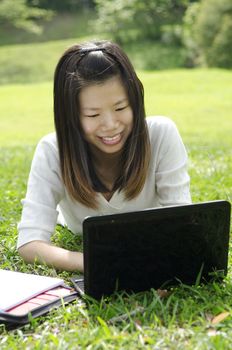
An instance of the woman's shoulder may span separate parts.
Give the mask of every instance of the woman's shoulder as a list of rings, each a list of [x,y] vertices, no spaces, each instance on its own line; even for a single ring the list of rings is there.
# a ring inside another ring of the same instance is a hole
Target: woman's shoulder
[[[52,133],[50,133],[42,137],[39,141],[36,148],[35,153],[36,158],[46,158],[51,160],[54,159],[58,160],[58,149],[56,133],[54,132]]]
[[[182,139],[174,121],[168,117],[160,116],[156,116],[152,117],[148,117],[146,118],[148,129],[150,140],[151,147],[154,152],[160,152],[161,156],[165,154],[170,150],[172,150],[172,155],[173,153],[175,157],[176,152],[181,149],[181,153],[183,149],[183,144]]]
[[[150,116],[146,118],[147,125],[150,137],[152,138],[153,137],[157,138],[157,137],[161,138],[165,135],[176,133],[177,129],[175,124],[171,118],[164,116]]]
[[[39,141],[37,145],[37,148],[47,150],[52,150],[56,152],[58,151],[58,147],[56,134],[57,133],[53,132],[42,137]]]
[[[56,134],[57,133],[54,132],[50,133],[44,136],[39,140],[38,144],[45,144],[57,147],[57,139]]]
[[[165,129],[175,126],[175,124],[172,119],[168,118],[170,117],[162,116],[149,116],[145,118],[147,123],[148,129],[154,128]]]

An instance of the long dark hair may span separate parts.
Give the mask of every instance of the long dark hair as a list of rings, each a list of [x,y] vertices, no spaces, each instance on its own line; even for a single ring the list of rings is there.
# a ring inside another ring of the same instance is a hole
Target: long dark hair
[[[125,144],[121,158],[121,168],[120,175],[115,182],[114,190],[123,190],[125,194],[126,199],[130,200],[138,195],[142,189],[144,185],[148,169],[150,157],[150,144],[145,120],[144,97],[143,85],[138,78],[131,63],[127,56],[117,44],[107,41],[96,41],[73,46],[66,50],[60,59],[55,70],[54,83],[54,117],[58,143],[61,171],[62,177],[67,190],[72,198],[89,207],[97,209],[98,203],[96,197],[96,191],[103,192],[107,189],[97,176],[92,163],[88,145],[84,139],[80,119],[79,94],[82,88],[92,84],[101,83],[115,76],[120,76],[123,84],[128,95],[129,102],[133,112],[133,126],[132,131]]]

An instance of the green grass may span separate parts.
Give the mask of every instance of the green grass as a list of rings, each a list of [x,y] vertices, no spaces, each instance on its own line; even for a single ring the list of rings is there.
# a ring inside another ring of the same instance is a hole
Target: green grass
[[[231,110],[232,105],[231,101],[232,87],[232,72],[230,71],[216,69],[208,70],[201,69],[191,70],[184,69],[180,70],[159,72],[147,72],[142,74],[141,77],[145,85],[145,90],[147,114],[163,114],[171,116],[177,122],[186,141],[194,144],[199,143],[203,146],[209,144],[213,144],[214,146],[226,144],[227,145],[231,143],[231,138],[232,126],[231,119],[232,115]]]
[[[229,265],[229,273],[223,284],[215,282],[209,285],[191,287],[181,286],[172,290],[166,298],[160,298],[155,290],[130,296],[123,294],[115,295],[99,303],[85,303],[79,299],[72,305],[53,311],[46,316],[35,320],[20,330],[8,332],[0,326],[0,349],[119,349],[213,349],[230,349],[232,338],[232,273]],[[207,200],[226,199],[232,201],[232,125],[231,121],[232,71],[216,70],[194,70],[140,71],[139,75],[145,86],[146,106],[147,114],[158,114],[169,115],[178,125],[189,153],[189,170],[191,177],[191,191],[194,202]],[[52,84],[49,80],[50,75],[35,78],[36,74],[34,69],[28,83],[20,84],[9,84],[0,86],[0,237],[0,268],[51,275],[59,275],[67,281],[71,274],[57,271],[38,264],[25,265],[15,249],[17,234],[17,223],[20,219],[21,209],[20,199],[24,197],[29,169],[35,145],[40,137],[53,130],[52,105]],[[22,46],[12,46],[11,55],[15,57],[24,53],[27,57],[36,46],[42,54],[48,54],[52,44],[54,55],[50,62],[54,63],[69,40]],[[52,242],[70,249],[82,249],[81,238],[58,226]],[[227,310],[230,314],[226,319],[216,324],[212,324],[213,317]],[[44,68],[51,74],[53,63],[49,63],[49,67]],[[18,72],[24,82],[23,73]],[[231,266],[231,247],[229,261]]]
[[[51,83],[37,83],[39,84],[9,85],[0,86],[1,109],[0,124],[1,131],[0,142],[0,146],[8,146],[14,144],[34,144],[43,134],[53,130],[52,109],[53,102],[52,99],[53,88]]]

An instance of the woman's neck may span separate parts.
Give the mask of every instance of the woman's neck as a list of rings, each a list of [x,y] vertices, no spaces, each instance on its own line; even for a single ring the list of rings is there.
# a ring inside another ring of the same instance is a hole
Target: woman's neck
[[[121,159],[121,152],[116,154],[108,154],[94,150],[95,151],[91,152],[92,160],[93,164],[96,174],[101,182],[110,190],[111,192],[114,187],[115,182],[118,177],[121,170],[121,165],[120,167]]]
[[[98,168],[102,168],[115,167],[119,166],[121,159],[121,151],[113,154],[108,154],[99,150],[95,148],[91,149],[90,150],[91,156],[94,166]]]

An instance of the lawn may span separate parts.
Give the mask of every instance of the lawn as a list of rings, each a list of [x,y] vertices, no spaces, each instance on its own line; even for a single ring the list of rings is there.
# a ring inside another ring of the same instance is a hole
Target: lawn
[[[162,298],[155,290],[129,296],[122,293],[97,303],[84,303],[81,299],[66,307],[62,307],[16,331],[8,332],[0,327],[0,349],[7,349],[144,349],[231,349],[232,333],[232,272],[229,265],[229,273],[223,284],[215,283],[190,287],[182,285],[172,290],[170,294]],[[145,86],[146,106],[147,114],[161,114],[170,116],[177,124],[186,145],[189,155],[189,170],[191,177],[191,189],[194,202],[207,200],[224,199],[231,201],[232,193],[232,99],[232,72],[217,69],[211,70],[204,69],[188,70],[138,71],[139,75]],[[27,178],[35,145],[41,136],[53,130],[52,109],[52,84],[49,80],[24,84],[9,84],[0,86],[0,149],[0,232],[1,236],[0,251],[0,267],[21,271],[60,276],[67,281],[71,274],[58,272],[38,264],[26,266],[18,255],[15,246],[17,234],[17,223],[20,218],[21,207],[20,200],[25,194]],[[81,248],[81,237],[75,237],[67,230],[58,228],[53,239],[56,244],[77,249]],[[58,43],[63,50],[64,44]]]

